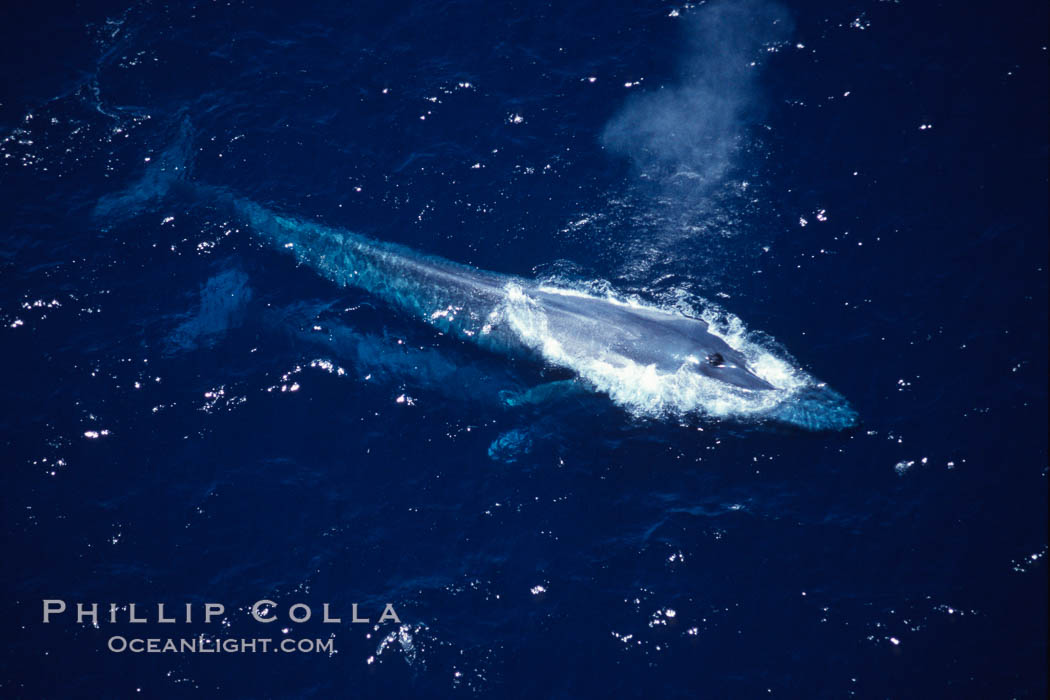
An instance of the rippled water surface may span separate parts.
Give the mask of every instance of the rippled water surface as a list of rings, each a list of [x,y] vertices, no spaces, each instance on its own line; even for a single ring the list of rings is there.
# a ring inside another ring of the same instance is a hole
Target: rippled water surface
[[[0,354],[3,390],[4,638],[0,682],[3,697],[1044,697],[1047,684],[1047,9],[905,2],[463,3],[97,3],[12,9],[0,32]],[[497,308],[532,353],[502,353],[450,328],[466,302],[431,300],[430,326],[380,293],[334,283],[353,276],[294,250],[260,222],[296,222],[297,243],[324,232],[365,237],[530,284],[703,318],[780,393],[756,397],[640,363],[621,366],[571,351],[514,282]],[[137,653],[109,651],[113,638],[195,638],[332,640],[322,653]],[[99,625],[76,624],[75,603],[100,603]],[[277,624],[253,621],[250,608],[259,599],[276,604]],[[63,599],[70,609],[42,623],[43,600]],[[310,621],[289,621],[293,603],[311,605]],[[158,623],[156,603],[178,611],[175,624]],[[128,623],[130,602],[149,622]],[[225,609],[205,625],[207,602]],[[388,602],[398,617],[378,622]]]

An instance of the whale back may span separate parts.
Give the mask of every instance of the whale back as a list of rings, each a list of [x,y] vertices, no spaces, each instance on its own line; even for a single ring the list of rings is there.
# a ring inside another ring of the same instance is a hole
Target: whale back
[[[253,229],[272,246],[292,253],[299,262],[339,285],[360,288],[440,330],[462,337],[473,338],[483,345],[503,337],[485,332],[491,326],[493,313],[506,295],[505,288],[514,278],[484,271],[435,256],[428,255],[398,244],[380,241],[343,229],[333,228],[314,222],[277,214],[249,200],[238,200],[233,201],[241,215],[247,218]]]

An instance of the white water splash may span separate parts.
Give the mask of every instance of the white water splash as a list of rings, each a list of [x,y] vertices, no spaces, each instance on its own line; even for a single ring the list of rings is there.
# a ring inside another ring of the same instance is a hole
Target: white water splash
[[[596,389],[608,395],[614,402],[640,417],[686,416],[692,414],[710,417],[759,420],[775,416],[784,419],[782,408],[804,389],[821,390],[823,385],[754,339],[740,319],[733,315],[707,309],[700,316],[709,326],[709,331],[743,354],[754,373],[776,388],[771,391],[752,391],[736,387],[698,373],[686,362],[674,372],[661,371],[654,365],[643,365],[614,353],[574,353],[567,344],[551,333],[545,312],[519,285],[508,284],[506,299],[499,312],[500,318],[529,346],[535,349],[551,364],[571,369]],[[665,312],[669,310],[631,300],[616,299],[610,295],[606,300],[611,303]],[[590,294],[570,289],[541,287],[542,291],[594,298]]]

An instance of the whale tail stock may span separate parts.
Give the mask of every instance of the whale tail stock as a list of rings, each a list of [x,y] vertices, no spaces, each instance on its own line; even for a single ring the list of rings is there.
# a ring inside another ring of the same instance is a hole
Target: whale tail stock
[[[175,123],[175,134],[167,148],[157,156],[148,159],[143,175],[129,187],[119,192],[102,196],[94,207],[93,216],[98,219],[117,220],[130,218],[140,214],[149,204],[164,198],[172,188],[181,183],[188,183],[186,178],[193,164],[193,143],[194,131],[189,117],[184,114]]]
[[[195,152],[194,146],[195,130],[190,119],[184,112],[173,121],[173,135],[167,147],[158,155],[148,159],[141,176],[125,189],[100,197],[92,213],[94,218],[108,223],[124,221],[137,216],[166,197],[174,190],[201,200],[225,204],[236,211],[261,232],[268,233],[278,228],[278,217],[268,210],[251,201],[236,197],[224,187],[204,184],[192,179]]]
[[[120,222],[136,217],[175,191],[202,201],[217,203],[227,206],[236,212],[263,237],[276,238],[294,227],[300,235],[303,227],[290,217],[284,217],[250,200],[237,196],[224,187],[202,183],[192,178],[195,152],[194,143],[196,132],[189,117],[183,111],[173,121],[173,133],[166,148],[159,154],[148,159],[140,176],[124,189],[114,193],[104,195],[97,201],[92,214],[95,219],[109,223]],[[316,226],[318,232],[324,227]]]

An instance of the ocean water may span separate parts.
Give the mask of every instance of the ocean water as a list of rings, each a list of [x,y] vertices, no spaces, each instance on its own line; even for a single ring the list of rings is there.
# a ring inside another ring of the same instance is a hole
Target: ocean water
[[[706,3],[267,2],[95,3],[6,7],[0,35],[0,354],[3,370],[3,697],[528,697],[1044,697],[1047,689],[1047,6],[910,2]],[[498,354],[439,331],[364,290],[338,285],[295,259],[209,190],[283,217],[562,289],[701,316],[785,390],[777,411],[751,410],[736,397],[659,381],[644,372],[588,374],[589,365]],[[114,639],[193,638],[313,641],[316,650],[214,653],[113,651]],[[842,429],[812,430],[777,417],[808,409],[802,383],[841,395]],[[99,624],[77,624],[75,604],[100,603]],[[251,606],[272,600],[278,622],[255,622]],[[311,606],[311,620],[288,619],[295,603]],[[44,624],[44,600],[68,605]],[[225,609],[205,624],[206,603]],[[157,622],[159,602],[177,622]],[[132,602],[147,623],[128,622]]]

